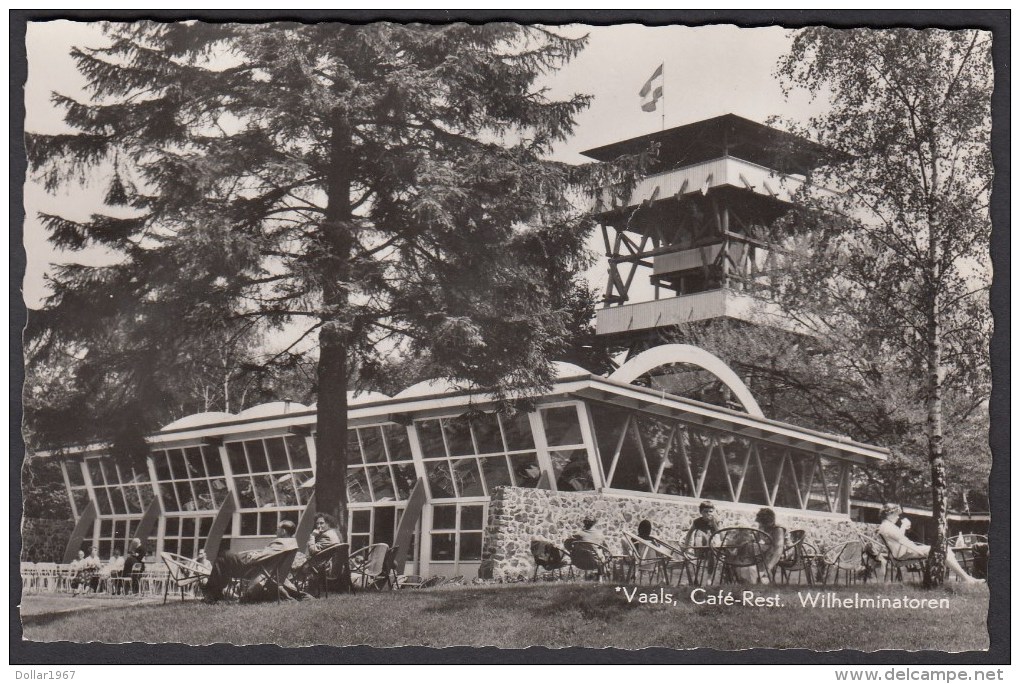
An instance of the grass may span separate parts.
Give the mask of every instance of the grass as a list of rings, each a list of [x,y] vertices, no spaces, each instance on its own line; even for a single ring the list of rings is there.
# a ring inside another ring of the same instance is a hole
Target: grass
[[[22,610],[24,638],[32,641],[173,642],[197,645],[217,643],[251,644],[274,643],[282,646],[333,645],[402,646],[495,646],[504,648],[584,646],[636,649],[645,647],[739,649],[758,647],[827,650],[933,649],[953,652],[988,649],[987,627],[988,593],[986,586],[949,585],[932,593],[906,585],[862,585],[824,589],[845,597],[874,596],[948,599],[948,608],[926,610],[802,608],[798,595],[805,587],[758,587],[758,594],[781,597],[782,607],[757,607],[694,605],[688,587],[664,589],[678,598],[677,605],[654,605],[628,601],[614,586],[564,582],[556,583],[453,587],[434,590],[369,593],[296,603],[248,605],[227,604],[207,605],[196,601],[126,605],[120,599],[26,597]],[[742,587],[726,587],[739,597]]]

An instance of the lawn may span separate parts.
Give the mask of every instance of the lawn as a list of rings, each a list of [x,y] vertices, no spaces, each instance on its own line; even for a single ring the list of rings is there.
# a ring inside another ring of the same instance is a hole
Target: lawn
[[[932,593],[902,584],[828,588],[843,599],[872,598],[947,599],[938,609],[802,607],[800,597],[809,587],[756,587],[761,600],[776,600],[776,606],[692,604],[689,587],[663,589],[677,600],[664,603],[640,602],[640,592],[661,598],[657,588],[640,588],[632,601],[614,586],[564,582],[558,583],[453,587],[431,590],[369,593],[296,603],[249,605],[224,604],[208,605],[196,601],[126,605],[116,600],[26,597],[22,612],[25,639],[36,641],[175,642],[197,645],[228,642],[238,644],[274,643],[285,646],[330,645],[493,646],[518,649],[532,645],[637,648],[645,647],[739,649],[757,647],[826,650],[934,649],[952,652],[987,649],[988,588],[951,584]],[[744,587],[726,587],[738,600]],[[695,598],[703,601],[719,592],[717,588]]]

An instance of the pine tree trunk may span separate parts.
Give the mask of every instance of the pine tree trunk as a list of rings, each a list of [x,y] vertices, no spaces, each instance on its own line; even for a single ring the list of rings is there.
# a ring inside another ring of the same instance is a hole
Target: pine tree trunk
[[[351,315],[349,299],[350,261],[353,244],[350,197],[351,179],[350,159],[351,131],[342,112],[335,114],[331,143],[330,163],[326,183],[327,201],[325,218],[320,231],[318,269],[323,294],[325,317],[319,336],[319,357],[317,369],[316,470],[315,490],[317,509],[336,515],[342,537],[347,537],[347,391],[352,345],[351,334]]]

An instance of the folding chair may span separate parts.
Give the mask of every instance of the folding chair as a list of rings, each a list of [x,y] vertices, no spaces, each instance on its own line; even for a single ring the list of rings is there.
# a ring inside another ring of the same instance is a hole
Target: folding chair
[[[182,602],[185,597],[185,589],[200,586],[210,575],[210,570],[188,558],[167,552],[162,552],[160,556],[167,569],[168,577],[164,588],[163,603],[166,604],[171,584],[180,589],[181,598]]]
[[[297,548],[281,551],[262,557],[247,566],[242,576],[234,579],[233,588],[239,601],[243,602],[250,592],[258,585],[264,586],[266,590],[273,591],[278,604],[280,600],[280,589],[284,584],[298,552]]]
[[[897,559],[892,552],[887,540],[880,535],[886,554],[886,567],[884,580],[887,582],[895,580],[898,581],[903,581],[903,569],[923,576],[924,570],[927,563],[927,559],[910,558],[904,559]]]

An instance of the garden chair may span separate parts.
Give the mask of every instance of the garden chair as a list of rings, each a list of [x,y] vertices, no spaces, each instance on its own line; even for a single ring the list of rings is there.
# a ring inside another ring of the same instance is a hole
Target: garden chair
[[[573,567],[578,569],[586,576],[595,575],[596,581],[600,582],[605,578],[609,577],[609,573],[613,560],[613,554],[607,547],[592,542],[578,541],[573,541],[568,548],[572,562]]]
[[[766,553],[771,545],[771,538],[767,533],[753,528],[733,527],[719,530],[710,538],[710,547],[714,557],[720,583],[727,582],[738,582],[746,579],[745,575],[753,570],[759,582],[768,575],[765,559]]]
[[[884,537],[880,537],[885,550],[886,562],[884,580],[887,582],[894,581],[903,581],[903,569],[912,572],[923,575],[926,563],[926,559],[918,559],[914,558],[904,559],[899,559],[895,558],[888,543]]]
[[[440,585],[446,578],[443,576],[435,575],[425,580],[422,584],[420,588],[424,589],[428,588],[432,588]]]
[[[166,604],[171,585],[180,590],[181,600],[185,599],[185,590],[189,588],[193,591],[205,583],[210,574],[209,569],[188,558],[168,552],[164,552],[159,555],[167,570],[167,579],[164,590],[163,603]]]
[[[352,579],[356,579],[361,582],[362,588],[368,588],[370,581],[375,582],[382,578],[387,555],[389,551],[389,544],[379,543],[363,547],[351,555],[351,571]]]
[[[650,575],[650,583],[655,583],[657,579],[661,578],[663,582],[669,584],[666,567],[667,557],[663,555],[657,545],[625,530],[623,540],[625,549],[630,553],[632,558],[631,567],[631,578],[641,584],[643,575]]]
[[[814,561],[817,556],[816,548],[806,542],[806,532],[802,530],[794,530],[789,533],[788,539],[790,543],[784,548],[784,552],[777,565],[780,574],[780,578],[783,583],[789,583],[791,576],[797,573],[806,578],[809,585],[813,585],[814,579],[812,572],[814,568]]]
[[[346,543],[336,543],[328,546],[309,556],[302,567],[304,588],[314,585],[317,597],[321,591],[328,599],[328,589],[329,583],[346,576],[348,580],[347,586],[353,591],[353,585],[350,581],[350,545]]]
[[[820,562],[824,570],[823,583],[827,583],[830,570],[834,573],[833,582],[838,584],[841,571],[843,573],[846,586],[856,582],[858,577],[867,577],[863,574],[864,568],[864,544],[858,539],[839,542],[822,556]]]
[[[569,573],[572,569],[570,555],[565,549],[548,540],[538,539],[531,539],[530,549],[535,567],[532,582],[537,581],[540,568],[548,575],[555,572],[557,577],[562,579],[562,569],[567,568]]]
[[[277,603],[281,601],[280,590],[284,585],[299,549],[290,549],[276,552],[258,559],[246,567],[242,576],[234,579],[231,585],[231,592],[242,602],[252,599],[259,586],[275,595]]]
[[[685,575],[689,584],[693,584],[692,573],[696,564],[692,554],[685,550],[682,543],[678,542],[657,539],[653,541],[666,558],[665,566],[668,582],[672,585],[674,573],[680,571],[676,584],[679,587]]]

